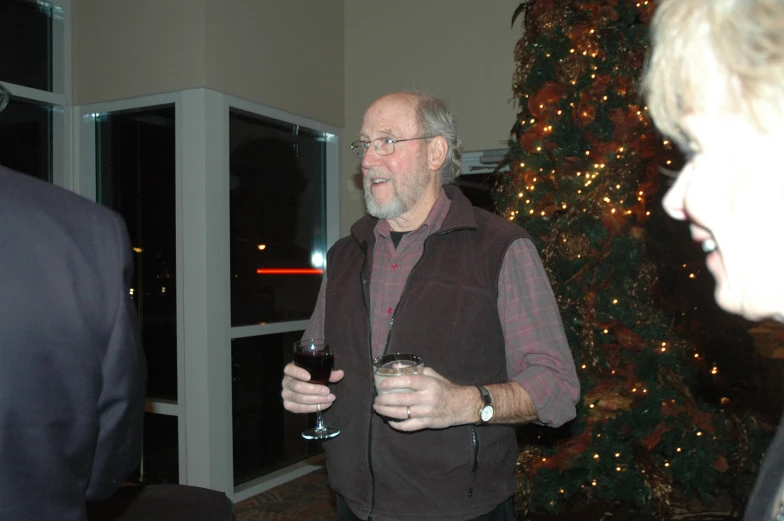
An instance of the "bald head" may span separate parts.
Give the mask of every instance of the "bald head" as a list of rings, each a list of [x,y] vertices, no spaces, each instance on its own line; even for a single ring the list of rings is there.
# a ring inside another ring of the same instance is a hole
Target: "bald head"
[[[411,121],[414,125],[408,128],[414,133],[410,136],[439,136],[445,139],[448,150],[443,164],[440,169],[441,184],[449,184],[460,174],[463,145],[458,133],[456,118],[446,105],[443,100],[421,92],[401,91],[387,94],[374,101],[367,110],[366,115],[374,108],[395,106],[401,121]]]

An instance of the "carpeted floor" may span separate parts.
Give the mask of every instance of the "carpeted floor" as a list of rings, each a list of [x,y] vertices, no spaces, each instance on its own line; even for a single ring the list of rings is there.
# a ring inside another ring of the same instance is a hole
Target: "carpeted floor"
[[[335,494],[329,486],[325,469],[323,468],[234,505],[234,521],[336,521]],[[649,517],[640,515],[638,511],[616,504],[598,502],[591,504],[576,503],[560,515],[539,515],[526,517],[526,521],[608,521],[654,521]],[[730,515],[731,509],[728,498],[716,498],[715,503],[711,508],[702,508],[697,505],[686,510],[675,509],[676,518],[687,519],[698,521],[728,521],[734,517]],[[525,518],[518,513],[518,520]]]
[[[335,521],[336,517],[335,494],[329,486],[326,472],[323,468],[235,504],[235,521]]]

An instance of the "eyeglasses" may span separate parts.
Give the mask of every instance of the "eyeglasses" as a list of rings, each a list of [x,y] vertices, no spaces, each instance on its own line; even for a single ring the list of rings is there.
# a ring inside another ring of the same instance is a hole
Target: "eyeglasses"
[[[375,152],[380,156],[386,156],[395,152],[395,143],[399,143],[409,141],[425,139],[430,139],[437,136],[422,136],[418,137],[405,139],[379,138],[369,141],[361,140],[351,143],[350,147],[354,155],[359,158],[363,158],[372,144]]]

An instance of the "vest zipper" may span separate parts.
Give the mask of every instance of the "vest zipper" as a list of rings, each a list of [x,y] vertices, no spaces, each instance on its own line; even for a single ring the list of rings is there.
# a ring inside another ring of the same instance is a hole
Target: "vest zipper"
[[[472,481],[472,483],[469,489],[468,494],[468,498],[472,497],[474,487],[476,486],[478,470],[478,457],[479,447],[478,438],[475,425],[470,426],[473,449]]]
[[[422,252],[416,263],[412,268],[407,277],[400,298],[390,321],[390,326],[383,353],[386,354],[390,344],[392,336],[394,323],[397,314],[405,297],[408,284],[412,275],[420,264],[426,253],[427,245],[432,235],[425,239]],[[474,447],[474,465],[472,469],[474,483],[476,480],[476,472],[478,468],[478,462],[477,458],[478,452],[478,443],[473,425],[472,432]],[[367,521],[372,521],[374,507],[375,493],[375,483],[373,479],[373,499],[369,516]],[[464,228],[456,228],[449,230],[436,232],[434,235],[444,235]],[[366,309],[368,312],[368,321],[370,322],[369,305],[368,303],[369,297],[366,297]],[[469,497],[472,497],[473,486],[469,491]],[[371,344],[371,361],[372,359],[372,342]],[[371,435],[372,433],[372,416],[371,418]],[[363,284],[367,284],[367,281],[363,280]],[[366,250],[366,263],[368,254]],[[371,466],[371,478],[372,476],[372,464]],[[372,324],[368,325],[372,328]]]
[[[372,408],[375,395],[371,394],[369,407],[371,412],[369,417],[370,419],[368,429],[369,429],[368,446],[368,462],[371,479],[371,497],[369,513],[367,521],[372,521],[374,512],[375,500],[375,481],[372,460],[373,424],[373,410]],[[373,359],[371,336],[372,326],[369,308],[369,277],[367,274],[367,250],[365,253],[365,264],[363,267],[361,275],[361,281],[363,298],[366,309],[366,314],[368,321],[368,345],[371,363]]]

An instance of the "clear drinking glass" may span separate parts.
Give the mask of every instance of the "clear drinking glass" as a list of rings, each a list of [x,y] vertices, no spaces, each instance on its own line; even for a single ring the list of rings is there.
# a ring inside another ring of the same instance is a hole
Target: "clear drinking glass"
[[[296,365],[307,370],[311,376],[310,382],[315,384],[328,385],[330,376],[334,363],[334,355],[331,345],[325,339],[304,339],[294,344],[294,361]],[[340,433],[339,429],[327,426],[323,424],[320,408],[317,412],[317,423],[315,427],[302,432],[302,437],[309,440],[319,440],[328,439],[336,436]]]
[[[379,384],[388,377],[393,376],[416,375],[423,373],[424,366],[424,362],[422,357],[413,354],[401,353],[394,353],[375,358],[372,362],[375,386],[378,394],[412,392],[411,390],[406,388],[385,390],[380,388]]]

